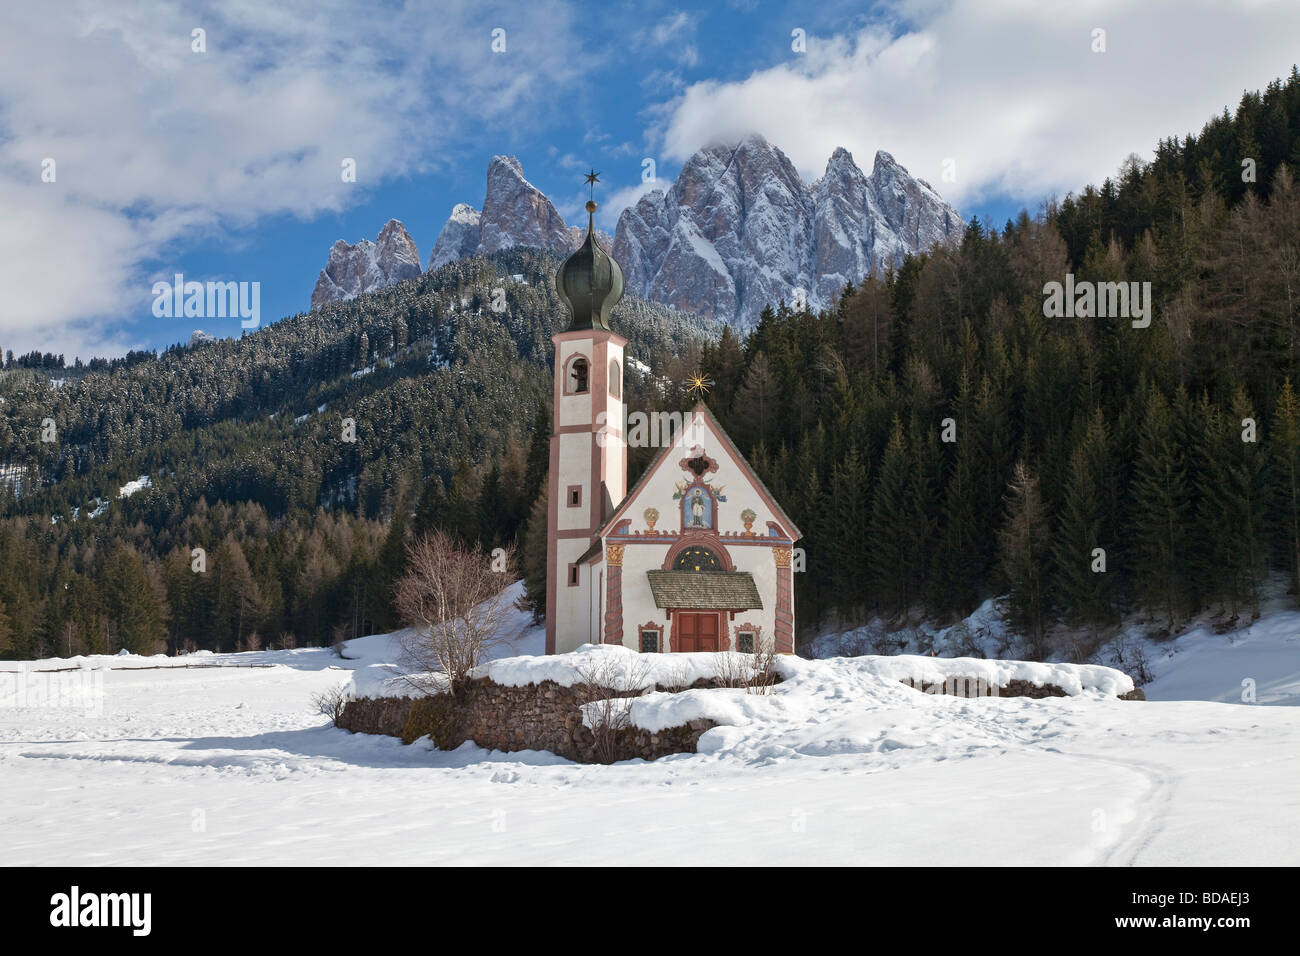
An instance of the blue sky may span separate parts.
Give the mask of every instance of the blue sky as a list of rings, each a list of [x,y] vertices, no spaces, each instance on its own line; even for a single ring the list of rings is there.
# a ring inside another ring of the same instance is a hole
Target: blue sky
[[[641,191],[643,160],[654,159],[659,186],[667,187],[691,152],[712,141],[760,131],[811,181],[840,144],[869,172],[874,151],[884,148],[958,207],[993,224],[1112,172],[1130,151],[1148,157],[1157,137],[1198,129],[1209,115],[1287,71],[1297,55],[1287,41],[1300,34],[1300,4],[1255,0],[1132,5],[1106,0],[1059,4],[1009,0],[897,0],[874,4],[715,3],[702,10],[673,3],[348,3],[325,0],[267,6],[258,1],[88,5],[0,10],[0,209],[0,349],[40,348],[88,357],[186,340],[194,326],[222,336],[239,335],[239,320],[154,318],[152,283],[181,271],[188,280],[258,281],[264,322],[303,310],[333,240],[373,239],[389,217],[404,221],[425,261],[453,204],[480,205],[490,156],[511,152],[572,223],[585,197],[581,174],[591,165],[602,172],[602,226],[612,231],[617,212]],[[344,157],[357,159],[358,182],[340,182]],[[55,182],[40,179],[47,158],[56,160]],[[942,180],[944,159],[955,161],[956,179]],[[493,30],[504,30],[505,50],[493,51]]]

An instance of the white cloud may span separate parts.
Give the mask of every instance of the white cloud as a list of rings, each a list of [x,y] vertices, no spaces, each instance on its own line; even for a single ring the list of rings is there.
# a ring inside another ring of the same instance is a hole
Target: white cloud
[[[405,173],[426,170],[464,135],[503,118],[523,123],[578,71],[568,15],[557,3],[489,6],[471,3],[361,9],[318,0],[286,5],[244,0],[191,9],[174,3],[134,5],[5,5],[0,14],[0,208],[0,256],[7,278],[0,292],[0,346],[17,350],[34,347],[84,355],[132,344],[94,330],[135,318],[152,280],[145,265],[166,255],[182,241],[246,231],[264,217],[288,214],[306,218],[348,206],[367,188]],[[507,31],[507,53],[492,53],[490,29],[497,24]],[[48,156],[57,162],[57,182],[41,183],[41,161]],[[340,181],[343,159],[356,159],[357,184]],[[207,52],[191,51],[191,30],[205,29]]]
[[[633,47],[654,49],[659,55],[665,55],[682,66],[691,67],[698,65],[700,58],[698,47],[693,40],[697,25],[697,18],[684,11],[678,11],[659,20],[646,29],[637,32],[633,37]]]
[[[667,43],[684,31],[690,31],[693,27],[693,19],[684,11],[678,11],[677,13],[658,22],[651,29],[650,37],[653,43],[660,45]]]
[[[848,148],[868,172],[875,150],[884,149],[958,205],[1005,193],[1032,206],[1048,193],[1063,194],[1110,175],[1131,151],[1149,158],[1158,138],[1198,131],[1213,114],[1236,104],[1243,89],[1257,89],[1291,70],[1300,29],[1300,4],[1278,0],[1207,0],[1138,4],[1109,0],[1045,3],[1026,0],[901,0],[889,6],[885,19],[845,37],[808,37],[808,52],[734,82],[696,82],[669,103],[657,132],[669,159],[683,160],[703,145],[757,131],[786,152],[804,177],[817,178],[836,145]],[[1107,52],[1092,53],[1092,30],[1105,28]],[[941,181],[944,159],[956,160],[956,182]]]

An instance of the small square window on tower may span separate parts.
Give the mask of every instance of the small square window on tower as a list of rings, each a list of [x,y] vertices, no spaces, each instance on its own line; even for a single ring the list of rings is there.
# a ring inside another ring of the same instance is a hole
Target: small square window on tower
[[[569,485],[567,488],[567,503],[569,507],[580,507],[582,503],[582,485]]]
[[[569,565],[568,586],[578,586],[579,582],[579,566],[576,564]]]

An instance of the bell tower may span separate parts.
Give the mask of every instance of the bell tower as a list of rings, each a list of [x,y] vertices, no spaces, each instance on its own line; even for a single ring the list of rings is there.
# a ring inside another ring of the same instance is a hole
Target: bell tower
[[[594,236],[594,187],[599,175],[593,170],[587,177],[593,196],[586,205],[590,220],[584,241],[556,271],[556,291],[572,313],[567,328],[552,337],[555,351],[552,431],[548,483],[548,513],[546,653],[562,653],[601,638],[593,617],[593,602],[599,604],[599,582],[592,582],[593,564],[578,562],[589,552],[598,530],[626,494],[627,473],[623,377],[625,340],[610,325],[610,313],[623,294],[622,271]]]

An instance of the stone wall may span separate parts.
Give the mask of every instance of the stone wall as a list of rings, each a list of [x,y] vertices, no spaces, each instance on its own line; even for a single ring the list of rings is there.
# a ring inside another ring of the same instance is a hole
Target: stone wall
[[[348,701],[335,726],[355,732],[394,735],[409,743],[427,734],[440,749],[454,749],[470,739],[481,747],[509,752],[531,749],[546,750],[580,763],[602,763],[635,758],[650,760],[671,753],[695,753],[699,737],[715,724],[704,719],[654,733],[634,727],[591,729],[583,724],[581,705],[596,699],[635,695],[619,694],[580,685],[568,687],[549,681],[517,687],[502,686],[484,678],[466,681],[455,694],[443,694],[422,698],[362,698]]]
[[[968,697],[986,696],[999,697],[1026,697],[1034,699],[1068,696],[1065,690],[1054,684],[1039,685],[1023,680],[1013,680],[1004,686],[989,685],[977,677],[948,677],[944,682],[926,683],[918,679],[904,678],[900,682],[919,691],[932,694]],[[1144,693],[1139,687],[1118,697],[1122,700],[1146,700]]]

